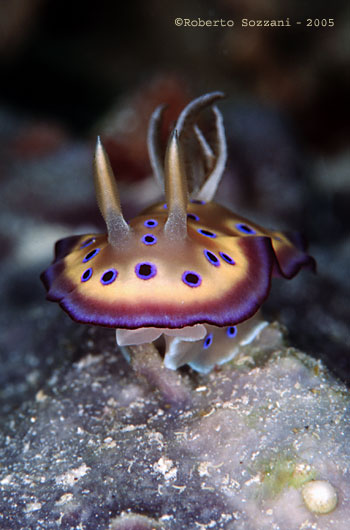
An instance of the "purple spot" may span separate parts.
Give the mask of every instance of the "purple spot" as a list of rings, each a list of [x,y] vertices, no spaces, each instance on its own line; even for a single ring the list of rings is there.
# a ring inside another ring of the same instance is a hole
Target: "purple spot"
[[[163,205],[164,210],[165,209],[167,209],[167,205],[165,202]]]
[[[199,221],[199,217],[196,215],[192,213],[188,213],[187,216],[187,218],[191,219],[195,221]]]
[[[141,262],[143,263],[138,263],[135,267],[135,272],[136,274],[140,279],[147,280],[153,277],[157,274],[157,270],[155,265],[151,263],[147,262]]]
[[[84,282],[88,281],[91,277],[93,272],[92,268],[87,268],[83,273],[81,277],[81,281]]]
[[[113,269],[109,269],[103,273],[100,280],[103,285],[107,285],[113,283],[117,277],[118,273],[118,271],[112,268]]]
[[[193,199],[189,201],[191,202],[191,203],[200,205],[204,205],[205,203],[206,202],[201,200],[195,199]]]
[[[182,281],[186,284],[191,287],[196,287],[200,286],[202,281],[201,277],[198,273],[191,271],[185,271],[182,276]]]
[[[101,249],[97,248],[88,253],[83,260],[83,262],[86,262],[90,260],[97,255],[100,251],[100,250]]]
[[[157,238],[153,235],[151,234],[147,234],[142,237],[142,242],[147,245],[152,245],[156,243],[157,242]]]
[[[230,338],[234,338],[237,334],[237,327],[235,326],[231,326],[229,327],[228,327],[226,332],[228,337]]]
[[[210,251],[206,249],[203,252],[206,258],[212,265],[216,266],[220,266],[220,264],[219,260],[215,254]]]
[[[213,334],[211,333],[207,335],[204,340],[203,348],[206,349],[210,347],[213,341]]]
[[[86,247],[94,243],[97,240],[94,238],[90,238],[85,241],[84,241],[80,247],[81,249]]]
[[[235,265],[235,262],[232,257],[225,253],[221,252],[219,252],[219,254],[223,260],[227,262],[228,264]]]
[[[236,223],[236,228],[240,231],[246,234],[256,234],[256,231],[252,228],[249,226],[245,224],[238,223],[237,225]]]
[[[216,234],[210,231],[203,229],[198,229],[198,232],[203,235],[207,237],[214,238],[218,237],[216,235]]]
[[[158,221],[157,221],[154,219],[149,219],[144,222],[144,226],[151,228],[156,227],[158,225]]]

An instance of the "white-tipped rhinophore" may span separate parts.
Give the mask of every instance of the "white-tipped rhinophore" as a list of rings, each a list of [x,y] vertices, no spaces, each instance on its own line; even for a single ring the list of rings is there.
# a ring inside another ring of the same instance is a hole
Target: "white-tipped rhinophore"
[[[187,183],[181,149],[176,129],[172,133],[169,141],[165,158],[165,193],[168,212],[168,216],[164,228],[165,233],[169,238],[179,240],[186,238],[187,234],[187,208],[188,196]]]
[[[107,154],[104,149],[99,136],[97,140],[94,161],[94,180],[98,205],[107,226],[108,238],[111,245],[116,247],[121,245],[129,236],[131,231],[129,226],[125,220],[122,213],[119,196],[114,174]]]

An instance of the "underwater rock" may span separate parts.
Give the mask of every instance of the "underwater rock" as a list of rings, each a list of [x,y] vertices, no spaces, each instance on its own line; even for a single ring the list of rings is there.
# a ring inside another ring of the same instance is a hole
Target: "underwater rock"
[[[1,406],[4,426],[0,438],[0,529],[57,529],[108,530],[133,524],[171,529],[184,528],[255,529],[259,527],[339,529],[346,527],[348,518],[349,482],[347,468],[349,457],[348,395],[344,386],[322,372],[322,365],[291,349],[281,348],[279,327],[269,325],[251,347],[242,351],[235,364],[229,364],[207,376],[196,375],[188,369],[180,369],[180,375],[193,397],[193,406],[184,410],[167,407],[160,395],[136,377],[115,347],[115,331],[77,325],[57,307],[46,303],[38,277],[51,255],[51,241],[72,232],[63,205],[70,196],[70,216],[82,217],[76,202],[87,189],[72,184],[72,173],[78,173],[86,181],[89,148],[74,144],[72,150],[31,162],[14,161],[5,140],[0,148],[5,152],[1,190],[4,203],[0,220],[5,240],[2,246],[0,286],[4,301],[0,308]],[[313,196],[313,188],[308,188],[314,226],[312,241],[318,233],[318,245],[313,251],[319,264],[318,276],[301,275],[287,288],[275,285],[266,314],[287,324],[294,344],[319,356],[342,378],[349,380],[348,267],[349,247],[338,209],[328,210],[325,217],[326,195]],[[326,480],[335,488],[339,504],[329,515],[317,515],[307,511],[301,495],[304,478]],[[5,116],[0,125],[12,138],[16,133],[16,125]],[[329,220],[334,228],[326,238],[318,225]],[[46,214],[54,198],[60,201],[60,208],[55,201],[54,221]],[[30,189],[38,193],[35,202],[28,198]],[[60,171],[57,182],[52,167]],[[84,201],[92,206],[92,195]],[[346,197],[342,187],[338,194]]]
[[[187,528],[252,530],[275,527],[284,530],[293,528],[344,529],[349,518],[350,481],[348,467],[350,448],[347,442],[350,432],[348,409],[349,395],[344,386],[329,375],[320,363],[295,349],[283,346],[282,330],[278,324],[269,324],[253,343],[243,348],[235,360],[204,376],[183,368],[180,373],[192,396],[192,404],[181,409],[165,405],[160,394],[138,379],[114,344],[114,331],[80,326],[80,340],[66,347],[66,353],[77,360],[55,369],[51,377],[37,394],[35,401],[25,403],[9,420],[1,435],[0,450],[0,527],[9,530],[51,528],[91,530],[157,528],[172,530]],[[338,504],[330,514],[318,515],[308,510],[302,498],[303,486],[314,479],[330,482],[337,496]]]

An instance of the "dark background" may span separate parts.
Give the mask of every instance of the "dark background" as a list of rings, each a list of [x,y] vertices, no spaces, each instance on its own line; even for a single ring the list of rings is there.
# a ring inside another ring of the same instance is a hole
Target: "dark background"
[[[58,307],[45,301],[45,293],[37,277],[50,261],[54,239],[103,226],[96,207],[91,178],[91,164],[95,134],[101,133],[116,171],[126,216],[132,215],[158,198],[151,180],[145,142],[148,118],[158,103],[169,103],[169,123],[191,98],[212,90],[223,90],[228,99],[220,105],[226,124],[230,162],[217,198],[242,214],[275,228],[300,230],[306,237],[318,265],[318,275],[304,272],[291,282],[276,281],[264,311],[270,319],[279,319],[287,326],[292,344],[321,359],[344,381],[350,380],[349,335],[349,213],[350,184],[349,121],[350,12],[346,1],[327,2],[240,0],[203,1],[145,2],[31,0],[0,3],[0,125],[1,247],[2,394],[5,413],[38,388],[60,360],[56,347],[67,334],[78,334],[83,327],[71,322]],[[175,27],[175,17],[234,20],[235,27]],[[289,16],[292,27],[241,28],[240,19],[283,19]],[[335,27],[306,27],[307,19],[334,19]],[[49,334],[42,320],[50,321]]]
[[[247,98],[253,98],[259,103],[279,106],[291,114],[298,127],[298,135],[316,148],[335,149],[348,140],[347,69],[349,65],[348,14],[346,1],[325,2],[288,1],[283,2],[251,0],[246,2],[227,0],[216,2],[200,1],[170,3],[153,0],[148,2],[74,1],[31,0],[27,2],[4,2],[1,7],[2,33],[1,43],[2,69],[1,95],[4,101],[18,108],[49,118],[54,117],[79,134],[84,133],[121,95],[138,88],[155,76],[175,74],[190,87],[193,93],[209,91],[219,87],[230,95],[237,93]],[[234,28],[201,28],[175,27],[175,17],[234,20]],[[240,28],[240,19],[281,19],[290,18],[291,28]],[[334,19],[334,27],[305,27],[308,19]]]

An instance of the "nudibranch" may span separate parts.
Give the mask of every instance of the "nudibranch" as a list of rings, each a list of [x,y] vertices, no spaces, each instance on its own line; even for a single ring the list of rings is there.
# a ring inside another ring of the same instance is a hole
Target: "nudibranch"
[[[302,267],[314,268],[314,259],[307,255],[296,237],[265,228],[236,214],[212,201],[225,167],[226,159],[226,144],[222,115],[214,103],[224,96],[218,91],[195,99],[182,111],[170,136],[164,158],[162,153],[160,136],[163,106],[157,108],[151,117],[148,136],[148,146],[151,164],[156,180],[165,191],[165,201],[150,207],[128,223],[123,216],[116,182],[108,157],[98,138],[94,161],[94,176],[98,205],[107,226],[107,234],[91,234],[69,237],[57,242],[54,262],[41,276],[48,291],[47,299],[58,302],[75,321],[116,328],[117,345],[124,347],[152,342],[162,335],[165,339],[164,365],[173,370],[186,363],[199,372],[207,372],[215,366],[233,358],[241,344],[250,343],[266,323],[259,316],[259,309],[269,293],[272,276],[291,279]],[[213,124],[210,142],[198,124],[199,116],[205,108],[209,110]]]

